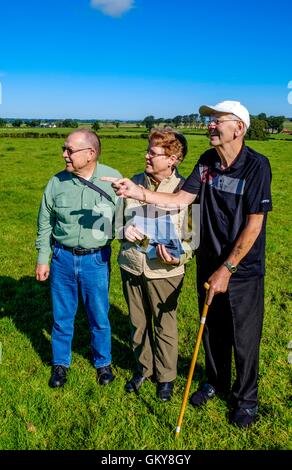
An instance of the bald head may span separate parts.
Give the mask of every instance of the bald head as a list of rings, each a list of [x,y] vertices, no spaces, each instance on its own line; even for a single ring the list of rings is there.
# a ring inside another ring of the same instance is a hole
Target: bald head
[[[78,130],[72,132],[69,136],[73,136],[73,135],[79,139],[83,143],[85,147],[90,147],[94,150],[96,157],[95,159],[98,160],[98,158],[101,152],[101,145],[100,140],[96,133],[86,128],[82,128],[80,129],[76,129]]]

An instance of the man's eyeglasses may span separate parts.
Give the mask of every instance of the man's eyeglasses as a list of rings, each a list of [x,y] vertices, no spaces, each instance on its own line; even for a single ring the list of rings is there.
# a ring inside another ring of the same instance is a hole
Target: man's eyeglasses
[[[216,125],[218,125],[224,122],[233,121],[241,121],[238,119],[222,119],[212,116],[210,116],[210,121],[209,119],[208,125],[211,125],[213,123]]]
[[[75,149],[77,150],[71,149],[72,148],[66,146],[62,146],[62,150],[64,154],[65,150],[69,156],[70,156],[75,153],[85,150],[92,149],[91,147],[89,148]]]

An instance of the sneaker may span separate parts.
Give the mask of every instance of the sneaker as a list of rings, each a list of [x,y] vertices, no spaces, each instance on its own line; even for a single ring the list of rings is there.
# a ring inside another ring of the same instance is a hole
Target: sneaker
[[[235,408],[231,414],[230,421],[231,424],[240,428],[246,428],[250,426],[255,422],[258,409],[257,405],[256,407],[250,408],[240,408],[242,407]]]
[[[190,404],[194,406],[194,407],[198,407],[203,405],[205,404],[211,399],[215,396],[216,392],[213,386],[209,384],[205,383],[202,388],[193,394],[192,395],[190,399]]]

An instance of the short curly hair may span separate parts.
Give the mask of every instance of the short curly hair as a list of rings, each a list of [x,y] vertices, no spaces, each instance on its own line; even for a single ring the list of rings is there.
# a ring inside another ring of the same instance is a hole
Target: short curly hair
[[[151,143],[153,146],[153,142],[157,146],[163,147],[167,156],[175,155],[180,163],[184,158],[187,153],[187,141],[185,137],[180,133],[170,127],[166,127],[164,128],[153,128],[148,137],[149,144]]]

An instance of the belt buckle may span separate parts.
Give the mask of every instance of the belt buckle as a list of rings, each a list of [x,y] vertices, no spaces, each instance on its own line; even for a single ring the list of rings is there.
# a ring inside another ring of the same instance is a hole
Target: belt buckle
[[[82,248],[74,247],[72,250],[73,254],[78,256],[79,255],[83,255],[84,253],[84,249]]]

